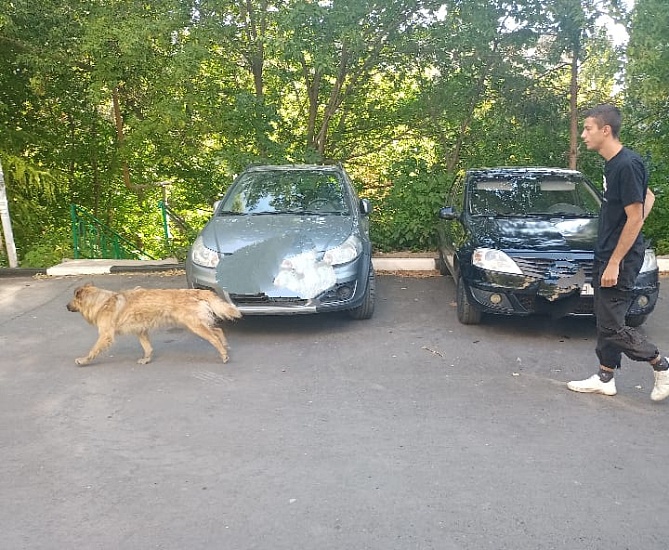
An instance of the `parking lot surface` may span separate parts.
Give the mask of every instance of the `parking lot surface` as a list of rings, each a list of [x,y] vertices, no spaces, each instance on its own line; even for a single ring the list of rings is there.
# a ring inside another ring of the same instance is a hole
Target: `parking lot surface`
[[[224,326],[230,345],[230,363],[223,364],[212,346],[180,328],[154,333],[154,362],[138,366],[141,349],[134,337],[125,336],[87,368],[73,364],[96,340],[96,330],[65,307],[75,287],[87,281],[114,290],[134,287],[175,288],[186,286],[183,272],[68,277],[0,279],[0,494],[0,549],[216,549],[301,550],[666,549],[669,538],[669,402],[652,403],[649,398],[653,379],[650,367],[626,361],[617,379],[618,395],[612,398],[568,392],[565,381],[595,373],[594,322],[583,318],[562,319],[489,317],[479,326],[462,326],[456,319],[453,281],[446,277],[380,276],[375,317],[368,321],[353,321],[346,316],[250,317]],[[669,309],[665,277],[657,309],[643,330],[669,353]]]

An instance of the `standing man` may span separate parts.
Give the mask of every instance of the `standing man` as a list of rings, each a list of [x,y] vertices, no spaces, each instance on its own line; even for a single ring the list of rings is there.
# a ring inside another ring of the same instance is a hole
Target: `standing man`
[[[661,401],[669,396],[669,361],[659,353],[658,348],[635,329],[625,325],[625,318],[632,299],[632,287],[644,261],[645,247],[641,228],[654,203],[654,194],[648,188],[648,175],[641,157],[620,143],[621,113],[614,105],[600,105],[587,111],[581,136],[588,149],[598,152],[605,160],[604,177],[604,195],[599,217],[598,237],[593,268],[594,308],[597,324],[597,340],[596,353],[600,363],[599,372],[584,380],[567,382],[570,390],[587,393],[597,393],[612,396],[617,393],[614,377],[615,370],[620,368],[623,353],[632,360],[649,362],[654,370],[655,382],[650,398],[654,401]]]

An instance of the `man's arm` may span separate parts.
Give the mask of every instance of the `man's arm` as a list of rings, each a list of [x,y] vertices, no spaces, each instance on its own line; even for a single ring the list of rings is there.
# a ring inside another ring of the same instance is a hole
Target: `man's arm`
[[[601,277],[601,287],[611,287],[616,285],[618,279],[620,264],[623,259],[634,243],[642,228],[645,217],[645,203],[633,203],[625,207],[625,212],[627,216],[627,220],[622,231],[617,244]],[[650,207],[654,200],[654,195],[650,192],[652,196]],[[646,202],[649,200],[647,193]]]
[[[643,217],[644,221],[648,216],[654,204],[655,200],[655,196],[651,189],[647,189],[647,191],[643,207]]]

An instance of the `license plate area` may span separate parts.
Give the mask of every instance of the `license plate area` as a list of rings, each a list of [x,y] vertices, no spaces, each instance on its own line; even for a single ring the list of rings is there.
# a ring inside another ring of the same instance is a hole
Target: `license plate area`
[[[593,296],[594,294],[594,290],[593,286],[589,283],[584,283],[581,288],[581,296]]]

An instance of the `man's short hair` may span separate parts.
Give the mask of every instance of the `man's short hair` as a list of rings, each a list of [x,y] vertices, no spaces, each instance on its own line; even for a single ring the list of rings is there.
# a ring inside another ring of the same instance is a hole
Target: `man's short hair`
[[[615,105],[607,104],[603,104],[593,107],[585,112],[585,118],[591,117],[596,121],[598,126],[601,128],[606,125],[610,126],[613,137],[618,139],[621,126],[621,112]]]

